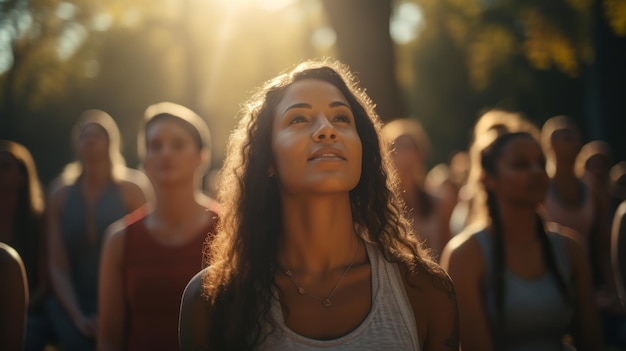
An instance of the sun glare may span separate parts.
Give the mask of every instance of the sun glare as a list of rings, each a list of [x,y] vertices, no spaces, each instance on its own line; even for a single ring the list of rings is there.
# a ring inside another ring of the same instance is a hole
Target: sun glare
[[[64,61],[71,57],[80,47],[83,42],[87,37],[87,33],[84,27],[76,23],[68,24],[58,39],[57,46],[57,55],[60,60]]]
[[[399,44],[406,44],[416,39],[424,26],[423,15],[421,9],[415,3],[409,2],[405,2],[398,5],[395,9],[393,14],[392,14],[390,26],[390,33],[393,40]]]
[[[274,12],[282,10],[288,7],[293,4],[297,0],[219,0],[220,5],[224,8],[233,8],[237,9],[245,7],[259,7],[265,10],[270,12]]]

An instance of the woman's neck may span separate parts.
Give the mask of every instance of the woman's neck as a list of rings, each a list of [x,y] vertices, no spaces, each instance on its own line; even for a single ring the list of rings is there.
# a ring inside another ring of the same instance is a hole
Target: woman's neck
[[[536,233],[537,223],[537,215],[536,208],[528,206],[511,205],[501,204],[499,210],[500,220],[502,233],[505,237],[505,241],[510,244],[523,246],[524,245],[533,242],[537,239]]]
[[[84,163],[83,166],[82,179],[87,185],[94,186],[103,185],[111,181],[112,177],[112,172],[110,163],[108,161],[104,162],[98,162]]]
[[[189,183],[165,188],[156,186],[154,189],[156,203],[153,204],[153,212],[161,221],[173,224],[178,224],[192,217],[196,216],[199,211],[204,210],[208,205],[208,201],[204,204],[201,203],[206,197],[194,188],[193,184]]]
[[[552,179],[558,182],[578,180],[574,172],[574,166],[570,164],[558,163],[557,164],[554,175]]]
[[[304,271],[315,274],[323,274],[346,264],[357,246],[359,238],[355,231],[348,193],[336,196],[332,195],[298,200],[282,197],[282,226],[283,232],[280,240],[278,254],[278,262],[285,268],[294,271]]]

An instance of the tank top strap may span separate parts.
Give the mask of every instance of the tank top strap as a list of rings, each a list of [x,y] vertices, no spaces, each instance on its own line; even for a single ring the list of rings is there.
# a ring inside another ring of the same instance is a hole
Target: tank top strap
[[[491,251],[492,253],[492,243],[488,233],[486,229],[483,229],[475,234],[475,237],[481,249],[483,258],[484,266],[484,280],[487,285],[492,280],[491,273],[491,269],[493,265]]]

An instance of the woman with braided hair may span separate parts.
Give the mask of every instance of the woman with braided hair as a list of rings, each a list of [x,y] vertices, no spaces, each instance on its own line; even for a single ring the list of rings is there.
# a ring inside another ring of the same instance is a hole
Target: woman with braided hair
[[[603,344],[598,314],[594,306],[590,273],[583,251],[576,242],[569,238],[556,233],[547,232],[538,210],[546,195],[548,184],[544,155],[536,139],[527,132],[486,134],[481,142],[485,146],[481,151],[482,183],[487,195],[485,217],[480,228],[466,231],[453,238],[444,249],[441,262],[454,281],[458,292],[461,324],[461,343],[463,350],[564,350],[564,336],[571,335],[578,350],[601,350]]]

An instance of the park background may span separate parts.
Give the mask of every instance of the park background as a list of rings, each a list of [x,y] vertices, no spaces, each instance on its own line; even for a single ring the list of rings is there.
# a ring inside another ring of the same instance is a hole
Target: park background
[[[468,148],[471,127],[482,110],[497,107],[518,111],[540,126],[549,116],[569,114],[581,127],[584,140],[604,139],[613,149],[615,160],[626,160],[626,0],[133,0],[0,0],[0,138],[20,142],[31,150],[45,185],[74,157],[70,139],[71,127],[83,110],[95,108],[109,112],[119,125],[123,136],[123,153],[129,165],[137,168],[136,135],[143,111],[149,104],[166,100],[186,105],[200,114],[207,122],[213,133],[213,170],[221,168],[227,138],[236,121],[238,109],[255,87],[273,76],[307,58],[328,56],[340,59],[355,71],[385,121],[400,117],[416,118],[424,125],[433,146],[429,165],[447,161],[452,152]]]

